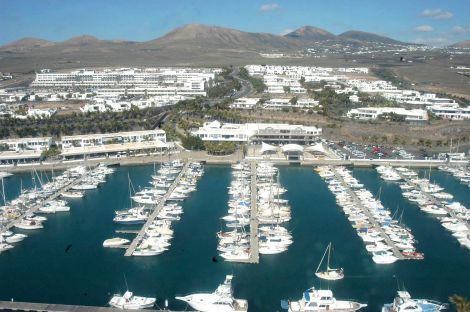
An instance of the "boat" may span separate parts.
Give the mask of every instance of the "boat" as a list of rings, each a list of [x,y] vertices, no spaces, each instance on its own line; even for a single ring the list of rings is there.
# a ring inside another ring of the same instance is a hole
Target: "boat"
[[[130,242],[130,240],[122,238],[116,237],[115,238],[107,239],[103,242],[103,247],[115,247],[124,245]]]
[[[0,179],[6,178],[12,176],[13,174],[6,172],[1,171],[0,174]]]
[[[322,279],[329,280],[339,280],[344,278],[344,275],[343,268],[339,268],[335,269],[330,267],[331,244],[331,243],[332,242],[330,242],[325,250],[325,251],[321,260],[315,272],[316,276]],[[328,252],[327,264],[326,271],[319,271],[320,268],[327,253]]]
[[[71,191],[69,192],[62,192],[61,195],[62,197],[67,198],[82,198],[84,195],[85,194],[81,191]]]
[[[288,310],[290,312],[325,311],[335,311],[348,312],[357,311],[368,305],[364,304],[353,301],[341,300],[337,300],[333,295],[332,290],[318,290],[313,287],[304,292],[303,296],[300,300],[296,301],[287,301],[285,300],[281,301],[281,307]]]
[[[4,243],[0,243],[0,253],[4,251],[6,251],[11,249],[15,246],[8,244]]]
[[[123,295],[115,294],[109,302],[109,305],[116,308],[121,309],[137,310],[146,308],[150,308],[154,306],[157,298],[148,297],[134,296],[133,292],[127,291]]]
[[[436,301],[425,299],[412,299],[410,295],[407,291],[397,291],[398,295],[394,299],[393,303],[385,304],[382,308],[382,312],[436,312],[448,308],[447,304],[444,304]]]
[[[182,300],[198,311],[207,312],[246,312],[248,309],[248,303],[246,300],[233,298],[232,283],[233,275],[227,275],[224,283],[219,285],[215,292],[211,293],[201,293],[180,297],[176,297],[177,300]]]

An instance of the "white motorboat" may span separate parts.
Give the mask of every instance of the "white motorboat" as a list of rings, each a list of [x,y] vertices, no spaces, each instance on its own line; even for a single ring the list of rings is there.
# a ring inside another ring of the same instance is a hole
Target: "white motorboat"
[[[14,246],[9,244],[4,243],[0,243],[0,253],[4,251],[10,250],[10,249],[14,248]]]
[[[0,179],[6,178],[11,176],[14,175],[8,172],[1,171],[0,174]]]
[[[394,256],[392,252],[388,251],[381,251],[379,252],[374,252],[373,255],[372,259],[375,263],[380,264],[391,264],[397,261],[399,259],[398,258]]]
[[[42,223],[36,220],[26,219],[21,219],[19,222],[15,223],[15,227],[21,229],[29,230],[42,229],[43,227]]]
[[[412,299],[410,295],[407,291],[398,291],[398,296],[394,299],[393,303],[385,304],[382,308],[381,312],[436,312],[448,308],[447,305],[436,301],[425,299]]]
[[[318,277],[322,279],[329,280],[339,280],[344,278],[344,273],[343,268],[330,268],[331,245],[331,244],[332,243],[329,243],[317,268],[315,274]],[[325,271],[319,271],[320,268],[327,253],[328,252],[327,264],[326,269]]]
[[[154,306],[157,298],[147,297],[134,296],[132,292],[126,291],[123,295],[115,294],[109,302],[110,306],[120,309],[131,310],[137,310],[146,308],[150,308]]]
[[[82,198],[84,195],[85,194],[81,191],[72,191],[68,192],[62,192],[61,195],[64,198]]]
[[[18,233],[16,234],[15,234],[11,233],[13,234],[6,236],[5,234],[3,237],[4,241],[9,244],[15,243],[19,242],[23,240],[27,237],[27,235]]]
[[[103,247],[115,247],[124,245],[130,242],[130,240],[122,238],[116,237],[115,238],[107,239],[103,242]]]
[[[303,296],[300,300],[296,301],[287,301],[283,300],[281,303],[282,308],[286,309],[290,312],[325,311],[332,311],[351,312],[356,311],[362,308],[367,306],[367,304],[362,304],[354,301],[338,300],[334,297],[331,290],[317,290],[312,287],[304,292]]]
[[[231,284],[233,276],[228,274],[223,284],[219,285],[215,292],[211,293],[202,293],[194,294],[182,297],[176,297],[176,299],[181,300],[189,304],[195,310],[205,312],[246,312],[248,309],[248,303],[246,300],[233,298],[232,284]]]

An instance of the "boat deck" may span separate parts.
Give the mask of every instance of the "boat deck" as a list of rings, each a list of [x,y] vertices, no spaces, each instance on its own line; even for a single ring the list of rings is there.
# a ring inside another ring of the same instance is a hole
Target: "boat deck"
[[[339,180],[342,186],[346,188],[347,192],[353,200],[355,205],[361,209],[368,218],[370,223],[379,231],[381,236],[385,241],[388,245],[392,247],[392,251],[394,256],[400,260],[407,259],[400,251],[395,244],[385,232],[381,227],[379,223],[377,222],[368,208],[364,206],[358,197],[351,189],[340,175],[335,172],[335,178]]]
[[[153,211],[148,218],[146,222],[136,236],[127,249],[124,255],[127,256],[132,256],[133,252],[134,252],[138,245],[142,240],[144,236],[146,231],[156,218],[163,207],[165,205],[166,201],[178,184],[183,175],[185,174],[189,167],[189,163],[187,161],[178,175],[173,182],[168,190],[158,203]]]
[[[250,254],[249,263],[259,263],[259,247],[258,230],[259,222],[258,218],[257,193],[257,162],[251,162],[251,205],[250,228]]]
[[[124,311],[116,308],[106,307],[85,306],[75,305],[66,305],[58,304],[40,303],[18,302],[12,301],[0,301],[0,310],[21,311],[27,311],[50,312],[113,312]],[[139,310],[132,310],[138,312],[177,312],[172,310],[160,310],[141,309]]]

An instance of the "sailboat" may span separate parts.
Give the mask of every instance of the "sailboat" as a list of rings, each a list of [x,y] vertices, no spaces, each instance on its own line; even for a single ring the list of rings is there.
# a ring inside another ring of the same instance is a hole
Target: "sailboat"
[[[327,247],[319,264],[316,270],[315,275],[319,278],[327,280],[339,280],[344,278],[344,275],[343,268],[330,268],[331,245],[331,242],[330,242]],[[326,271],[319,271],[322,264],[327,253],[328,253],[327,264]]]

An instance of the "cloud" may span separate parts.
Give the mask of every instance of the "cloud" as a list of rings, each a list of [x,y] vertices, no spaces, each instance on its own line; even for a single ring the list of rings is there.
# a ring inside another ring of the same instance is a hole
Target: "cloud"
[[[291,29],[287,28],[289,29],[285,29],[280,32],[279,35],[283,36],[288,34],[294,31],[295,30]]]
[[[426,9],[420,14],[423,16],[436,19],[449,19],[453,17],[453,13],[449,11],[445,11],[441,9]]]
[[[415,29],[414,30],[418,32],[430,32],[434,30],[434,28],[432,26],[428,25],[422,25],[415,27]]]
[[[453,33],[464,34],[470,33],[470,27],[469,27],[456,26],[452,28],[452,31]]]
[[[281,8],[279,4],[275,3],[265,3],[267,4],[262,4],[259,8],[260,11],[265,12],[277,10]]]

